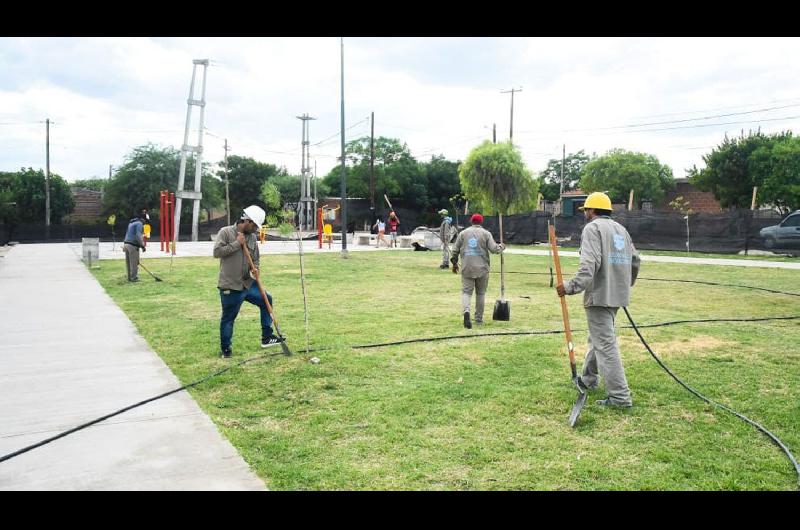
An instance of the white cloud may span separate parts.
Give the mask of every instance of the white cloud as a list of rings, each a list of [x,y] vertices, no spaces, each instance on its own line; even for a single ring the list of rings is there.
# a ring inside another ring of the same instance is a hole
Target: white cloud
[[[646,132],[640,129],[587,129],[659,121],[671,121],[782,105],[800,103],[799,74],[792,61],[800,54],[800,38],[345,38],[345,103],[348,138],[369,134],[368,122],[356,124],[375,111],[376,134],[400,138],[421,158],[440,153],[451,159],[462,159],[482,138],[491,138],[491,125],[496,122],[498,139],[508,138],[510,96],[499,91],[522,85],[523,91],[515,95],[514,138],[534,172],[542,169],[550,158],[559,158],[562,143],[569,151],[603,152],[615,146],[654,154],[680,176],[727,133],[760,126],[753,120],[800,115],[800,107],[696,122],[665,124],[660,128],[737,121],[750,123]],[[51,168],[71,180],[107,174],[109,164],[119,165],[131,148],[149,141],[180,147],[193,58],[209,58],[205,120],[210,133],[228,138],[233,152],[300,171],[301,125],[296,116],[307,112],[318,119],[311,122],[311,144],[338,133],[340,116],[340,39],[315,38],[0,38],[0,125],[0,139],[0,170],[44,166],[44,123],[47,116],[55,122],[51,134]],[[339,148],[338,137],[312,149],[321,175],[335,166]],[[223,157],[222,140],[207,134],[205,159],[216,163]],[[771,132],[799,126],[800,119],[761,123],[762,130]]]

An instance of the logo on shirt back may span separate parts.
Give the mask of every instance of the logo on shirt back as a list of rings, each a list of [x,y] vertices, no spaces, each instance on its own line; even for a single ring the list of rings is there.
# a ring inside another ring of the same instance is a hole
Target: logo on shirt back
[[[625,241],[624,236],[623,236],[619,234],[613,234],[613,238],[614,246],[617,250],[623,250],[625,247]]]

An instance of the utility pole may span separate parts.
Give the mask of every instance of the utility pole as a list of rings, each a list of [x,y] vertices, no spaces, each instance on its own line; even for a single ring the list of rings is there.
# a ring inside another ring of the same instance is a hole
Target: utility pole
[[[374,198],[375,190],[374,163],[374,111],[371,114],[371,122],[370,159],[370,208],[374,218],[370,220],[374,220],[375,212],[375,202]]]
[[[318,206],[317,187],[317,161],[315,157],[314,166],[314,173],[313,177],[314,187],[314,219],[313,228],[315,231],[319,229],[318,226],[318,219],[317,210]]]
[[[110,164],[109,167],[109,180],[112,176],[112,171],[113,165]]]
[[[341,129],[340,133],[341,145],[341,210],[342,232],[342,243],[341,258],[348,258],[347,245],[347,211],[346,188],[345,148],[345,114],[344,91],[344,70],[343,37],[340,38],[341,52],[341,122]]]
[[[45,194],[45,207],[46,211],[45,224],[48,230],[49,231],[50,223],[50,173],[49,137],[50,120],[49,117],[46,121],[46,171],[45,175],[46,179]],[[48,233],[49,238],[49,232]]]
[[[560,193],[559,197],[563,194],[564,190],[564,186],[565,156],[565,144],[562,144],[562,157],[561,176],[560,189]]]
[[[521,86],[520,89],[516,89],[512,88],[511,90],[507,91],[501,91],[501,93],[511,93],[511,105],[510,126],[510,141],[514,142],[513,141],[513,120],[514,98],[514,93],[523,91]]]
[[[496,123],[493,123],[493,143],[497,144],[496,143]]]
[[[229,180],[227,160],[227,155],[229,150],[228,143],[227,139],[225,139],[224,150],[224,160],[225,182],[226,203],[227,223],[229,226],[231,223],[230,209],[229,194]]]
[[[299,206],[299,220],[300,230],[308,230],[311,225],[311,220],[313,216],[312,207],[313,199],[311,196],[311,176],[309,156],[309,134],[308,121],[317,119],[304,114],[301,116],[295,116],[303,123],[302,137],[301,192]]]

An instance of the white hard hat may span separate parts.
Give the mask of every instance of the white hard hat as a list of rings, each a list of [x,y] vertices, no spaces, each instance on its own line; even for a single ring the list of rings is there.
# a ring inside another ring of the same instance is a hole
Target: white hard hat
[[[264,210],[260,207],[256,205],[251,205],[244,209],[242,217],[244,219],[249,219],[253,221],[256,225],[260,227],[264,222],[266,214]]]

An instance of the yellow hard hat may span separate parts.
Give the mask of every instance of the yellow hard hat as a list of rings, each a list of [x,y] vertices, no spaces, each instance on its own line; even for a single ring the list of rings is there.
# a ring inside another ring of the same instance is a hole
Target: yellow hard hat
[[[583,206],[578,209],[583,210],[587,208],[595,209],[599,209],[611,211],[612,210],[612,206],[610,198],[605,193],[601,192],[592,192],[587,198]]]

